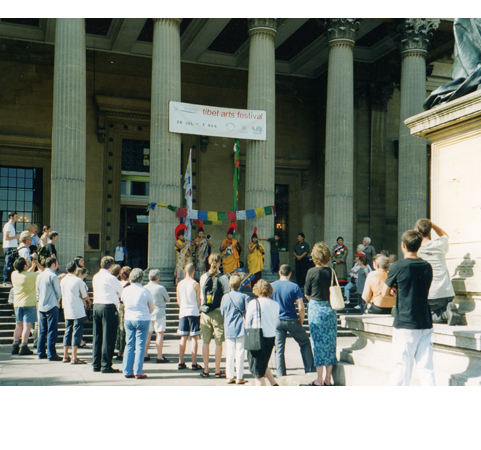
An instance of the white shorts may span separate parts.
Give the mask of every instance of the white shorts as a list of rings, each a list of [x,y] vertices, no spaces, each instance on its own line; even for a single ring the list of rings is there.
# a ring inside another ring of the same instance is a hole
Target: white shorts
[[[166,328],[166,316],[163,317],[159,319],[153,320],[150,321],[149,329],[149,332],[165,332]]]

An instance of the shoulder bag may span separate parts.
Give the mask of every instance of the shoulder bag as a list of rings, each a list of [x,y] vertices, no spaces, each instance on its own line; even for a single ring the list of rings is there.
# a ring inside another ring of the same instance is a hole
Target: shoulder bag
[[[343,296],[338,281],[335,271],[331,269],[331,285],[329,289],[330,299],[329,297],[331,308],[334,310],[341,310],[345,308]],[[337,284],[333,285],[334,278]]]
[[[256,304],[256,312],[258,312],[259,324],[258,328],[246,328],[245,342],[244,346],[245,350],[252,351],[258,351],[262,349],[263,339],[263,334],[261,326],[261,312],[259,300],[255,298]]]

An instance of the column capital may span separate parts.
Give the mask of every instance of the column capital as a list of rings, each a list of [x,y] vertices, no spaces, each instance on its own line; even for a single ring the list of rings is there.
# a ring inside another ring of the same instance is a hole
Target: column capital
[[[278,19],[270,18],[256,18],[252,19],[247,19],[248,23],[248,32],[249,36],[255,33],[266,33],[271,35],[276,36],[277,32]]]
[[[154,18],[152,19],[154,22],[159,21],[171,21],[178,24],[182,24],[181,23],[183,19],[181,18]]]
[[[350,41],[354,44],[354,40],[356,36],[360,26],[362,19],[349,19],[334,18],[332,19],[325,19],[325,26],[327,30],[328,36],[329,45],[335,41],[339,40]]]
[[[427,54],[427,49],[431,35],[438,28],[441,21],[440,19],[410,18],[404,20],[397,29],[401,32],[400,49],[401,55],[406,56],[406,54]]]

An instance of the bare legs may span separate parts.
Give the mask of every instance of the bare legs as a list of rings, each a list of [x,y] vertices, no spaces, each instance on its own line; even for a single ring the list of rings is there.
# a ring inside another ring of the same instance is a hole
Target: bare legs
[[[269,367],[268,366],[265,373],[265,377],[259,378],[255,378],[255,385],[258,386],[266,386],[265,379],[266,378],[267,378],[271,386],[278,385],[277,381],[275,380]]]
[[[23,322],[18,322],[17,321],[16,326],[14,333],[14,342],[16,342],[20,341],[21,336],[22,344],[26,344],[28,343],[29,335],[30,335],[31,323],[26,323],[25,326]]]
[[[222,345],[223,344],[219,345],[216,344],[215,351],[215,374],[220,374],[221,372],[220,368],[222,355]],[[209,344],[204,343],[203,346],[203,355],[204,369],[204,373],[209,373]]]
[[[189,336],[182,336],[180,341],[179,348],[179,364],[183,364],[184,362],[184,358],[187,342],[189,338]],[[198,336],[192,336],[191,339],[191,351],[192,365],[196,365],[196,361],[198,349]]]
[[[318,378],[312,382],[315,383],[313,384],[322,386],[323,385],[330,385],[332,384],[331,379],[332,369],[332,365],[329,366],[320,366],[316,367],[317,377]],[[323,381],[323,371],[324,367],[326,368],[326,375]]]

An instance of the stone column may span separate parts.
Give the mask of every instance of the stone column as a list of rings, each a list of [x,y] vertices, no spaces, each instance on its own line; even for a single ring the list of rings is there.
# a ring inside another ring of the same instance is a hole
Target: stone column
[[[73,260],[75,256],[84,254],[85,225],[86,136],[86,65],[85,26],[84,19],[77,18],[71,19],[56,19],[53,109],[51,195],[51,212],[50,223],[53,230],[59,232],[59,238],[56,244],[59,260],[63,270],[67,263]]]
[[[181,198],[181,134],[169,133],[169,101],[181,102],[181,60],[180,27],[181,19],[154,19],[152,62],[150,169],[150,183],[149,202],[163,202],[174,205],[179,206]],[[157,268],[161,271],[163,279],[172,280],[175,267],[174,244],[175,240],[174,231],[179,222],[174,213],[166,208],[157,207],[149,213],[149,240],[148,263],[149,268]]]
[[[355,251],[353,247],[353,172],[354,150],[354,105],[353,82],[353,48],[355,43],[354,39],[360,24],[360,19],[327,19],[329,55],[328,70],[327,105],[325,160],[325,208],[324,215],[325,219],[324,240],[331,250],[336,243],[336,238],[341,235],[349,251],[347,266],[352,267],[352,257]]]
[[[406,19],[400,27],[401,35],[401,43],[400,47],[402,64],[401,68],[400,103],[399,161],[398,222],[398,238],[399,246],[402,233],[408,229],[412,229],[417,219],[428,217],[428,180],[426,140],[419,137],[410,135],[409,128],[403,123],[406,119],[423,111],[423,103],[426,97],[426,60],[429,37],[432,31],[438,28],[440,19]]]
[[[275,197],[275,48],[274,41],[277,31],[277,19],[248,19],[248,23],[250,42],[249,55],[248,94],[248,109],[266,111],[267,141],[261,141],[247,140],[246,171],[246,210],[270,205],[274,205]],[[246,224],[246,234],[242,243],[246,256],[247,249],[254,227],[258,227],[258,237],[267,238],[274,236],[274,216],[270,215],[254,220],[248,220]],[[264,272],[269,275],[271,266],[270,249],[270,243],[262,241],[266,251],[264,265]]]

